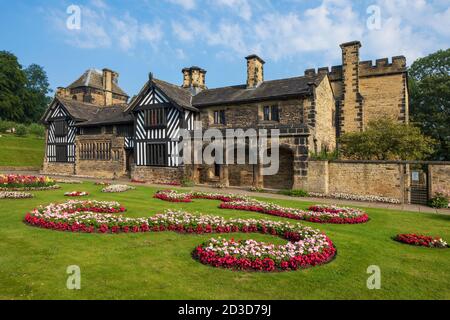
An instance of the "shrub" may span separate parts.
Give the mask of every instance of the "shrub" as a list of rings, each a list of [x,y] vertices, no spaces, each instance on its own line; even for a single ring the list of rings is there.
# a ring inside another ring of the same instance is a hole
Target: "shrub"
[[[435,208],[448,208],[449,206],[449,197],[443,193],[441,192],[437,192],[434,197],[429,200],[429,206]]]
[[[15,127],[16,125],[15,123],[10,121],[0,120],[0,133],[5,133],[9,130]]]
[[[300,189],[296,189],[292,190],[283,190],[278,193],[281,194],[293,197],[308,197],[309,195],[307,191]]]
[[[34,135],[38,137],[44,137],[45,135],[45,128],[41,125],[34,123],[32,123],[29,127],[28,129],[29,133]]]
[[[28,129],[25,125],[21,124],[18,124],[16,127],[16,135],[22,137],[27,135],[28,133]]]
[[[181,184],[182,187],[194,187],[195,185],[195,183],[191,180],[188,178],[186,177],[182,179]]]
[[[338,152],[337,150],[331,151],[323,150],[319,153],[310,153],[310,157],[309,155],[310,160],[337,160],[338,158]]]

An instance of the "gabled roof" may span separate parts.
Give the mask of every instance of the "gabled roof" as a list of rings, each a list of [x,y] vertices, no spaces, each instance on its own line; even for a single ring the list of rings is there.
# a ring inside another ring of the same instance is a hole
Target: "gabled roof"
[[[95,114],[90,120],[77,124],[77,126],[82,127],[95,126],[105,124],[110,124],[108,125],[117,124],[123,124],[132,123],[133,121],[132,115],[124,112],[127,106],[125,103],[120,105],[116,105],[105,107],[98,108]]]
[[[71,89],[81,87],[89,87],[101,90],[103,90],[103,74],[101,71],[94,69],[89,69],[78,79],[67,87]],[[112,93],[116,94],[129,97],[117,84],[113,82],[112,87]]]
[[[85,126],[105,124],[113,124],[128,123],[133,121],[132,116],[124,112],[127,106],[126,104],[121,104],[104,107],[100,107],[97,105],[59,97],[55,97],[42,118],[44,122],[47,122],[53,110],[60,104],[69,114],[72,119],[79,123],[80,126]]]
[[[197,111],[199,110],[192,106],[192,95],[189,89],[183,88],[179,86],[154,78],[153,78],[147,82],[136,97],[132,100],[129,106],[126,111],[132,111],[137,105],[141,100],[143,95],[153,86],[160,90],[166,97],[170,102],[181,108],[187,109],[193,111]]]
[[[312,93],[311,88],[311,84],[318,85],[326,75],[320,74],[310,76],[306,76],[268,81],[261,83],[257,88],[247,89],[246,85],[241,85],[204,90],[195,96],[193,98],[193,106],[198,107],[204,107],[208,106],[238,103],[242,103],[289,98],[298,96],[309,95]]]

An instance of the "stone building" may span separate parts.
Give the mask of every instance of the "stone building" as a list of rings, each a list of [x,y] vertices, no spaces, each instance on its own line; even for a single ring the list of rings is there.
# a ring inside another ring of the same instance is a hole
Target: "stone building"
[[[123,111],[127,108],[128,96],[118,85],[118,73],[104,68],[102,72],[92,69],[87,71],[77,80],[66,88],[58,88],[56,95],[44,115],[42,119],[47,128],[46,133],[46,148],[42,173],[85,176],[103,176],[109,178],[128,176],[133,159],[132,147],[133,139],[133,120],[131,116]]]
[[[185,177],[197,183],[218,183],[234,186],[255,186],[276,189],[303,188],[307,182],[309,153],[335,149],[337,137],[342,133],[363,130],[369,121],[381,117],[391,117],[403,122],[408,122],[408,96],[406,62],[404,57],[377,60],[374,65],[371,61],[361,62],[359,56],[360,42],[341,44],[342,64],[331,68],[307,69],[303,76],[269,81],[264,79],[264,60],[254,54],[247,57],[247,80],[245,84],[211,89],[207,87],[205,70],[195,67],[182,69],[182,86],[171,84],[155,78],[152,74],[137,96],[125,108],[122,104],[129,98],[117,85],[117,74],[105,69],[101,78],[98,72],[89,71],[68,88],[60,90],[45,117],[49,130],[48,149],[43,171],[61,172],[79,175],[110,177],[128,175],[135,179],[161,183],[179,181]],[[180,160],[178,146],[180,129],[193,130],[196,122],[200,122],[203,129],[214,128],[223,131],[227,129],[280,129],[280,170],[276,176],[262,176],[263,164],[209,165],[195,165],[183,166]],[[69,150],[67,158],[53,153],[54,122],[61,117],[66,117],[74,149]],[[58,105],[67,115],[57,114]],[[68,163],[61,163],[60,159],[67,159]]]

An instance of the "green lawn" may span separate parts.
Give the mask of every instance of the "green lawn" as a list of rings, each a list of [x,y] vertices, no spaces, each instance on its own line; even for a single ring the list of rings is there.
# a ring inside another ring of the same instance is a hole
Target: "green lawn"
[[[128,208],[126,215],[137,217],[149,216],[169,208],[177,208],[192,212],[200,212],[228,217],[257,218],[292,221],[255,213],[217,209],[219,201],[197,200],[189,204],[176,204],[153,199],[154,189],[142,186],[136,190],[121,194],[101,194],[100,188],[88,182],[82,185],[63,185],[62,189],[54,191],[34,192],[36,198],[23,200],[0,200],[3,209],[0,215],[0,299],[259,299],[450,299],[450,249],[430,249],[409,246],[394,242],[391,237],[400,232],[416,232],[441,236],[450,240],[450,216],[443,216],[374,209],[367,209],[371,219],[369,223],[361,225],[325,225],[306,223],[327,233],[334,242],[338,250],[337,258],[329,264],[302,271],[279,273],[252,273],[231,271],[204,266],[191,258],[191,253],[198,244],[209,239],[211,235],[182,235],[171,232],[157,233],[109,235],[67,233],[41,229],[28,226],[22,222],[25,213],[36,206],[56,201],[64,201],[63,192],[78,190],[91,192],[91,197],[100,200],[117,200]],[[66,268],[70,265],[78,265],[81,269],[81,291],[66,290]],[[368,290],[366,286],[368,275],[366,271],[369,265],[378,265],[381,269],[381,290]],[[251,238],[271,242],[282,243],[283,239],[257,234],[232,234],[235,239]],[[292,201],[276,201],[280,204],[305,208],[309,204]]]
[[[22,137],[18,137],[14,135],[6,134],[2,134],[0,138],[0,166],[28,167],[26,166],[35,167],[40,167],[42,164],[44,156],[45,143],[45,139],[32,136]]]

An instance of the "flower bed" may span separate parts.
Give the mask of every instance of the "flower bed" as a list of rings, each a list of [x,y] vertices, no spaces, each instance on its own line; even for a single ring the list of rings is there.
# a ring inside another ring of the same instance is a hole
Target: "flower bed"
[[[422,235],[412,234],[399,234],[393,239],[396,241],[407,244],[416,246],[420,246],[436,248],[447,248],[448,246],[447,242],[445,242],[442,238],[438,237],[434,237]]]
[[[392,198],[370,195],[360,195],[341,193],[333,193],[328,195],[319,193],[315,193],[309,192],[309,196],[313,197],[322,198],[327,198],[343,200],[360,201],[376,202],[396,204],[401,204],[400,200]]]
[[[3,191],[1,192],[0,193],[0,199],[19,199],[32,198],[34,194],[22,192],[7,191]]]
[[[112,184],[108,182],[95,182],[94,185],[97,186],[109,186]]]
[[[90,194],[87,192],[77,191],[74,191],[70,192],[66,192],[64,195],[64,196],[69,197],[80,197],[87,196]]]
[[[160,199],[165,201],[174,202],[192,202],[192,199],[197,199],[218,200],[223,202],[240,201],[249,199],[248,197],[231,194],[212,193],[202,192],[195,192],[195,191],[187,193],[182,193],[172,190],[163,190],[156,192],[154,198]]]
[[[209,193],[199,192],[181,193],[171,190],[163,190],[156,193],[154,197],[165,201],[178,202],[190,202],[194,199],[203,199],[218,200],[222,201],[219,207],[223,209],[228,209],[249,211],[262,213],[282,217],[298,220],[304,220],[317,223],[348,224],[366,223],[369,219],[368,215],[362,210],[344,207],[330,206],[311,206],[308,211],[292,208],[287,208],[271,203],[260,201],[243,196],[231,194]]]
[[[0,175],[0,191],[21,191],[34,190],[38,191],[41,190],[45,190],[56,189],[60,187],[56,185],[56,182],[48,177],[42,177],[23,175]]]
[[[110,185],[102,189],[102,192],[107,193],[118,193],[125,192],[131,190],[135,190],[135,187],[130,186],[126,185]]]
[[[55,182],[63,184],[82,184],[83,182],[78,180],[62,179],[55,179]]]
[[[324,234],[317,230],[297,224],[251,219],[226,219],[215,216],[200,216],[178,211],[171,211],[148,218],[128,218],[121,215],[111,214],[126,211],[116,202],[80,201],[70,201],[63,204],[54,204],[36,209],[26,215],[25,222],[31,225],[43,228],[64,231],[91,233],[126,233],[170,231],[193,234],[230,233],[240,232],[269,234],[282,237],[290,241],[285,245],[277,245],[261,243],[251,240],[237,242],[233,240],[212,239],[196,248],[193,253],[194,257],[204,264],[219,267],[242,270],[269,271],[276,271],[295,270],[315,266],[329,262],[336,255],[336,250],[331,240]]]

